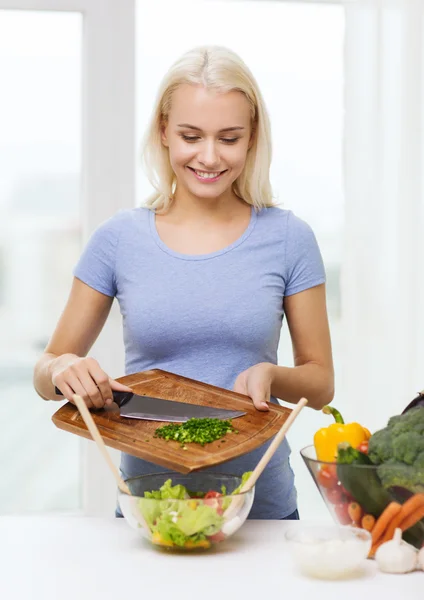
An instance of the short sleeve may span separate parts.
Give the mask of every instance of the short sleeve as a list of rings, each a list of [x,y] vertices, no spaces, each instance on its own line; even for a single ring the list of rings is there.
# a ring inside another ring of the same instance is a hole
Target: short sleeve
[[[309,225],[289,211],[287,221],[286,244],[286,263],[285,296],[289,296],[326,282],[326,279],[324,266],[320,250],[314,233]]]
[[[119,238],[119,221],[115,216],[103,223],[93,232],[76,265],[73,272],[73,275],[94,289],[108,296],[115,297],[117,292],[115,267],[117,247]]]

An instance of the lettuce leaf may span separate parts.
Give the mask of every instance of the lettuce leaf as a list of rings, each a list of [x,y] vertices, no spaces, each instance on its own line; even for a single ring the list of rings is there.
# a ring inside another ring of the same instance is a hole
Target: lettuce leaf
[[[146,491],[144,494],[144,498],[165,499],[184,499],[190,497],[186,489],[183,485],[179,484],[172,486],[172,480],[168,479],[161,487],[159,490],[154,491],[150,492]]]
[[[197,508],[193,509],[185,505],[178,513],[176,525],[187,537],[197,533],[202,533],[206,535],[212,535],[218,532],[221,528],[224,522],[223,517],[219,515],[214,507],[209,506],[202,504],[198,504]]]
[[[239,493],[242,487],[246,482],[248,480],[252,473],[252,471],[248,471],[248,472],[243,473],[242,477],[242,481],[240,485],[233,491],[231,495],[234,495]]]

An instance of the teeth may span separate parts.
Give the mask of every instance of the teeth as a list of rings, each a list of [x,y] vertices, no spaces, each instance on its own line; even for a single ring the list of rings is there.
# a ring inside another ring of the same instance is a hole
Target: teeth
[[[216,177],[220,175],[220,172],[212,173],[208,173],[202,172],[195,170],[195,173],[200,177],[207,179],[211,179]]]

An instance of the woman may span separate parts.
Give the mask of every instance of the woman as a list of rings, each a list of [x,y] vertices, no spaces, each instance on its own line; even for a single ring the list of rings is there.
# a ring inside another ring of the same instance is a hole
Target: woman
[[[35,368],[35,388],[43,399],[63,400],[53,391],[56,385],[71,402],[73,392],[82,396],[89,408],[99,408],[112,402],[112,391],[129,389],[110,378],[88,353],[107,319],[114,297],[118,299],[123,320],[127,375],[156,367],[248,395],[258,410],[268,410],[268,403],[280,398],[295,403],[304,395],[312,408],[320,409],[333,399],[333,368],[325,296],[325,274],[319,249],[310,227],[291,213],[273,206],[269,176],[271,156],[270,129],[265,105],[253,76],[238,56],[224,48],[211,47],[191,50],[172,66],[161,86],[153,116],[143,145],[146,170],[156,190],[144,207],[121,211],[96,229],[76,266],[69,300],[52,337]],[[294,478],[289,461],[290,448],[285,440],[274,455],[257,484],[255,501],[249,518],[298,519]],[[210,470],[240,474],[255,467],[269,443],[254,451]],[[277,350],[284,313],[291,333],[295,367],[277,366]],[[121,464],[123,478],[162,471],[160,467],[123,453]]]

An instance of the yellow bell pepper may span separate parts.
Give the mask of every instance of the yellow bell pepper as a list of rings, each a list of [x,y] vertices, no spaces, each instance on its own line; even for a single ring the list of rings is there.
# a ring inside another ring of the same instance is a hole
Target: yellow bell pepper
[[[195,542],[191,540],[187,540],[184,545],[184,547],[188,549],[199,548],[208,549],[211,545],[210,541],[208,540],[200,540],[196,542]]]
[[[189,549],[199,548],[206,549],[210,548],[211,544],[210,540],[204,539],[206,540],[201,540],[197,541],[187,540],[184,544],[184,548]],[[156,531],[152,535],[152,542],[157,545],[168,547],[172,547],[176,546],[172,541],[168,541],[163,538],[160,533]]]
[[[156,531],[152,535],[152,541],[154,544],[169,547],[173,547],[174,545],[172,541],[168,541],[163,538],[160,533]]]
[[[337,448],[339,443],[344,442],[350,443],[352,447],[357,448],[363,442],[367,440],[371,437],[370,431],[356,422],[345,424],[343,419],[339,411],[332,407],[327,406],[322,409],[325,414],[331,414],[334,418],[336,422],[327,427],[319,429],[314,436],[314,444],[318,461],[335,462],[337,455]]]

